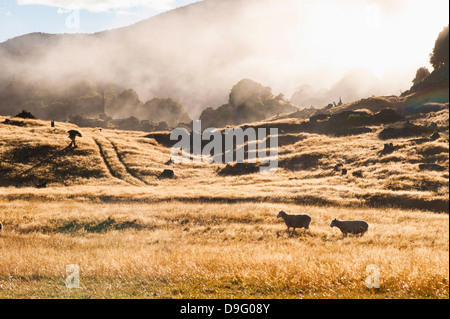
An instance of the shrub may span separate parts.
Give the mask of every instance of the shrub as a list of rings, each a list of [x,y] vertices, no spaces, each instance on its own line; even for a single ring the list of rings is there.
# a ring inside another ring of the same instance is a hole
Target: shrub
[[[15,117],[19,118],[28,119],[36,119],[36,117],[32,114],[29,112],[25,110],[22,110],[20,113],[15,116]]]
[[[430,75],[430,74],[429,70],[425,67],[422,67],[418,69],[416,73],[415,79],[412,81],[414,85],[416,85],[420,83],[426,78]]]
[[[435,46],[432,53],[430,57],[430,62],[435,69],[437,69],[445,65],[448,65],[449,61],[449,26],[447,26],[439,35],[435,43]]]

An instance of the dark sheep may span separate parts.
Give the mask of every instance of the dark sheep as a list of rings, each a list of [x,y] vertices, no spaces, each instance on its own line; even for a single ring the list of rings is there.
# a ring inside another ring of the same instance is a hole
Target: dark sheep
[[[311,217],[308,215],[290,215],[284,212],[285,211],[280,211],[277,216],[277,218],[283,218],[283,219],[285,223],[288,228],[287,229],[288,233],[291,226],[293,229],[293,233],[295,232],[296,228],[304,228],[305,230],[309,229],[309,226],[311,222]]]
[[[68,130],[69,136],[69,138],[71,139],[71,143],[68,147],[77,148],[76,141],[76,137],[82,137],[81,133],[79,131],[75,130],[70,130],[69,132]]]
[[[165,169],[158,178],[161,179],[170,179],[174,178],[174,172],[173,170]]]
[[[343,234],[344,237],[346,237],[348,233],[353,234],[360,234],[361,236],[366,232],[368,231],[369,225],[364,221],[340,221],[336,219],[334,219],[331,223],[330,227],[336,227],[340,229]]]

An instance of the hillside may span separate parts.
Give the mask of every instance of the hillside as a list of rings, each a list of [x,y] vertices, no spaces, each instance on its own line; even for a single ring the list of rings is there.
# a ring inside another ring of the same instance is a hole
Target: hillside
[[[47,84],[53,91],[60,89],[60,83],[64,82],[64,89],[81,80],[85,80],[95,84],[111,83],[119,91],[128,88],[134,89],[144,101],[154,98],[172,98],[182,104],[193,117],[198,117],[203,109],[209,106],[220,105],[227,101],[228,88],[249,74],[242,68],[256,56],[265,57],[267,49],[265,34],[270,35],[286,33],[290,24],[283,25],[273,22],[267,25],[272,12],[260,9],[265,6],[259,1],[249,0],[234,0],[230,1],[206,0],[167,12],[127,27],[90,34],[76,34],[58,35],[35,33],[15,38],[0,44],[0,90],[13,79],[19,79],[31,83]],[[273,0],[264,0],[266,5],[277,5],[280,14],[288,16],[290,8],[287,2],[281,5]],[[273,45],[286,46],[282,39],[273,38]],[[260,35],[249,39],[244,34]],[[115,117],[119,114],[107,114]]]
[[[341,137],[304,131],[310,124],[308,120],[292,119],[246,124],[245,127],[279,127],[279,169],[275,175],[250,174],[246,171],[224,175],[219,172],[225,168],[226,164],[168,164],[171,143],[167,143],[169,133],[151,133],[89,128],[79,128],[74,125],[60,122],[53,129],[47,121],[0,117],[0,158],[0,184],[3,188],[1,197],[12,198],[37,194],[52,197],[82,197],[85,190],[95,188],[102,198],[109,198],[113,193],[117,200],[150,201],[168,199],[218,201],[256,201],[283,202],[338,206],[399,207],[447,212],[449,191],[448,176],[449,158],[448,154],[449,114],[448,108],[418,117],[414,115],[393,124],[369,125],[369,131],[355,132]],[[84,135],[78,139],[78,149],[67,149],[69,142],[67,131],[76,128]],[[176,180],[163,180],[157,179],[164,169],[174,169]],[[342,164],[348,173],[343,176],[341,168],[335,169],[337,164]],[[120,196],[111,186],[123,186]],[[394,148],[385,147],[392,142]],[[45,189],[36,189],[39,185]]]
[[[230,91],[229,98],[229,102],[215,109],[210,107],[203,110],[199,118],[202,122],[203,127],[213,127],[220,128],[229,125],[238,125],[246,123],[250,123],[263,120],[279,114],[291,113],[299,109],[288,102],[282,94],[274,96],[270,87],[266,87],[249,79],[243,79],[236,84]]]
[[[448,299],[449,165],[449,104],[421,107],[422,111],[387,119],[384,124],[376,121],[387,110],[378,106],[396,102],[397,98],[374,97],[351,103],[336,113],[312,115],[309,119],[290,118],[287,114],[264,121],[244,124],[241,128],[279,128],[279,167],[275,175],[260,174],[257,165],[195,164],[174,164],[169,161],[171,142],[167,131],[153,133],[81,127],[63,122],[55,122],[55,128],[47,121],[0,116],[0,220],[3,225],[0,237],[0,298],[145,298],[149,299],[286,298],[439,298]],[[312,216],[311,228],[307,231],[287,232],[285,223],[276,217],[280,210]],[[363,236],[343,236],[339,230],[329,225],[335,218],[346,220],[362,219],[369,223],[369,231]],[[68,264],[80,266],[80,288],[67,289]],[[366,281],[371,269],[380,269],[380,287],[369,288]],[[78,130],[82,136],[76,139],[77,148],[69,148],[68,130]],[[159,178],[165,169],[174,170],[174,178]],[[337,134],[342,125],[348,125],[345,136]]]
[[[206,0],[155,16],[128,27],[91,34],[29,34],[0,43],[0,298],[227,299],[449,299],[449,109],[448,26],[440,33],[429,59],[434,71],[419,67],[410,89],[409,71],[414,70],[414,55],[421,56],[430,30],[442,22],[431,5],[379,2],[272,0]],[[185,314],[177,307],[165,307],[166,317],[174,318]],[[290,227],[300,214],[307,214],[311,223]],[[278,315],[275,304],[269,301],[271,317]],[[348,225],[365,225],[348,234]],[[136,1],[129,9],[137,9],[142,2]],[[372,20],[380,13],[380,24]],[[173,135],[184,138],[175,142]]]
[[[242,79],[248,78],[273,88],[273,95],[285,94],[293,105],[320,108],[337,99],[341,96],[346,103],[373,94],[397,94],[398,81],[381,80],[368,72],[347,75],[343,70],[328,75],[326,60],[308,62],[316,52],[333,51],[321,49],[322,41],[315,43],[309,32],[298,21],[314,22],[308,12],[310,5],[302,1],[294,0],[279,1],[273,0],[206,0],[158,15],[127,27],[90,34],[55,34],[33,33],[14,38],[0,44],[0,91],[13,81],[27,83],[19,89],[19,97],[25,97],[30,92],[44,95],[60,93],[83,81],[90,83],[97,88],[95,93],[89,87],[76,98],[95,97],[91,111],[87,110],[86,115],[98,115],[103,91],[107,99],[127,89],[133,89],[144,103],[154,98],[171,98],[182,105],[193,119],[199,118],[203,110],[210,107],[215,108],[227,103],[230,88]],[[296,87],[316,82],[327,87],[331,85],[333,89],[325,95],[321,90],[308,92],[304,90],[296,91]],[[7,116],[15,115],[26,101],[19,99],[1,109],[1,114]],[[117,118],[137,117],[124,102],[123,108],[111,110],[109,116]],[[339,50],[344,57],[354,55],[363,56],[355,50],[345,53],[342,46]],[[400,86],[405,87],[405,76]],[[49,105],[56,101],[43,101]],[[69,109],[75,115],[77,110]],[[322,84],[322,79],[329,79]]]

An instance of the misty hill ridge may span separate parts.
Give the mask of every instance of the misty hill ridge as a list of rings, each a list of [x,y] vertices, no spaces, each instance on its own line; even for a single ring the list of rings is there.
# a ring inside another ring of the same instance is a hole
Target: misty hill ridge
[[[310,129],[320,130],[331,126],[325,122],[342,123],[365,119],[352,116],[365,113],[336,113],[336,117],[313,120],[290,119],[244,124],[242,128],[278,127],[279,131],[279,168],[276,174],[262,178],[252,166],[234,169],[226,164],[173,164],[169,163],[171,142],[167,141],[171,132],[151,133],[91,128],[81,128],[72,124],[57,122],[53,129],[47,121],[0,117],[0,177],[0,187],[11,187],[52,188],[79,186],[124,186],[160,188],[160,196],[171,198],[180,198],[179,187],[189,187],[195,179],[203,186],[205,194],[198,191],[197,198],[207,198],[211,192],[210,187],[241,193],[251,188],[248,193],[258,200],[267,199],[266,185],[272,185],[274,193],[282,192],[287,201],[321,205],[366,205],[374,207],[392,206],[413,209],[422,209],[448,212],[448,176],[449,160],[448,153],[448,106],[443,109],[420,116],[412,115],[395,123],[371,126],[369,131],[359,131],[343,137],[316,133]],[[70,142],[67,132],[72,129],[79,130],[83,136],[77,139],[78,148],[67,148]],[[157,179],[166,168],[175,171],[176,183]],[[324,199],[322,185],[327,185],[327,194],[334,194]],[[346,171],[346,175],[337,168],[337,164],[342,164]],[[171,184],[178,186],[176,193],[170,193]],[[254,190],[261,185],[261,193]],[[342,118],[340,114],[348,115]]]
[[[202,122],[203,127],[214,127],[221,128],[230,125],[239,125],[245,123],[250,123],[266,119],[278,114],[291,113],[299,110],[298,108],[286,101],[283,95],[274,96],[270,87],[266,87],[249,79],[243,79],[233,86],[230,92],[228,103],[215,109],[211,107],[204,109],[199,118]]]
[[[256,51],[243,43],[241,30],[245,24],[246,32],[258,35],[258,27],[241,19],[237,13],[250,6],[261,6],[257,0],[239,0],[227,1],[207,0],[161,14],[127,27],[90,34],[68,34],[54,35],[35,33],[15,38],[0,44],[0,89],[13,78],[34,82],[47,83],[56,87],[63,82],[68,86],[83,79],[93,83],[111,83],[120,90],[132,87],[144,101],[154,97],[165,98],[170,97],[182,104],[192,116],[199,116],[201,110],[209,106],[219,105],[226,101],[227,92],[225,88],[230,87],[245,76],[230,75],[229,67],[239,65]],[[208,29],[198,22],[207,23]],[[274,0],[264,0],[269,3]],[[257,18],[263,20],[264,16]]]
[[[268,7],[291,18],[288,2],[246,0],[221,1],[217,0],[207,0],[162,14],[128,27],[86,35],[80,34],[52,35],[37,33],[15,38],[0,44],[0,114],[13,116],[23,109],[33,112],[38,118],[65,121],[71,114],[91,117],[83,122],[108,119],[127,120],[132,127],[136,121],[166,122],[169,127],[188,122],[190,118],[201,118],[207,126],[220,127],[258,121],[291,112],[291,117],[308,118],[317,114],[342,112],[359,108],[370,108],[375,105],[376,99],[368,99],[359,105],[347,105],[352,99],[344,98],[345,105],[319,104],[328,99],[326,103],[330,103],[343,93],[357,92],[355,81],[347,78],[326,92],[316,92],[311,100],[308,87],[302,86],[288,102],[281,93],[275,96],[259,83],[246,85],[239,81],[247,76],[247,61],[271,60],[274,56],[284,58],[282,37],[269,37],[287,32],[286,27],[290,24],[268,24],[273,13]],[[378,100],[380,106],[391,108],[404,115],[428,102],[448,103],[448,28],[440,34],[436,43],[442,42],[443,53],[429,77],[398,98],[389,97]],[[149,103],[156,100],[170,113],[175,114],[173,118],[151,114]],[[249,90],[241,101],[233,99],[229,90],[230,86],[234,90]],[[314,102],[312,109],[297,110],[294,105],[304,100]],[[249,33],[255,41],[250,43],[242,36]],[[357,93],[355,100],[361,99],[362,93]],[[170,99],[170,108],[165,104]]]

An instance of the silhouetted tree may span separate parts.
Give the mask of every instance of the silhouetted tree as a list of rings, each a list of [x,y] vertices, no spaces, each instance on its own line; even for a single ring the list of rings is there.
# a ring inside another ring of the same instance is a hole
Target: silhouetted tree
[[[283,94],[279,94],[278,96],[274,96],[270,87],[266,87],[258,83],[248,79],[243,79],[232,87],[229,97],[229,103],[221,106],[216,109],[210,107],[204,110],[200,116],[203,127],[224,127],[228,125],[237,125],[259,121],[273,116],[278,114],[291,113],[299,110],[285,100]]]
[[[246,100],[267,99],[272,96],[272,92],[270,87],[265,87],[262,85],[249,79],[243,79],[233,86],[230,93],[229,98],[229,103],[234,106],[237,107],[244,103]]]
[[[412,81],[414,85],[416,85],[422,82],[425,78],[429,76],[430,74],[429,70],[425,67],[422,67],[418,69],[416,73],[415,79]]]
[[[431,65],[436,69],[437,69],[445,65],[448,65],[449,61],[449,25],[442,30],[439,35],[435,43],[435,46],[431,55],[430,60]]]
[[[165,121],[162,121],[158,123],[155,127],[155,131],[167,131],[169,130],[169,126],[168,125]]]
[[[140,114],[141,118],[148,120],[152,122],[156,123],[164,121],[171,127],[175,127],[181,122],[186,123],[192,121],[192,120],[182,105],[171,98],[154,98],[147,102],[142,108]]]
[[[36,117],[32,114],[29,112],[25,110],[22,110],[20,113],[15,116],[16,117],[26,119],[36,119]]]
[[[133,116],[123,119],[114,120],[113,122],[121,129],[126,130],[138,130],[140,125],[140,121],[136,117]]]
[[[106,112],[107,114],[116,118],[123,118],[131,115],[135,115],[143,104],[140,99],[137,93],[132,89],[126,89],[121,92],[117,97],[113,98],[111,102],[106,107]]]

